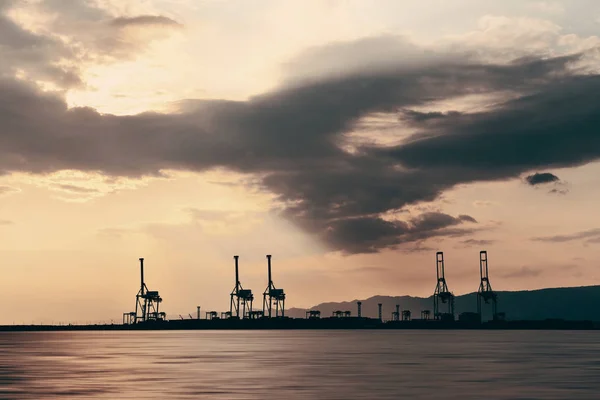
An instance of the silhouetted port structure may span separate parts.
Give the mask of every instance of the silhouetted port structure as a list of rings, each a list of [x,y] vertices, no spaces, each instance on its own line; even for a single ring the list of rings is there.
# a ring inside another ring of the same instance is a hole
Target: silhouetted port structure
[[[150,291],[145,283],[144,276],[144,258],[139,258],[140,264],[140,288],[136,296],[136,301],[135,312],[123,313],[123,324],[136,324],[141,322],[154,321],[163,321],[166,317],[165,313],[159,311],[159,307],[162,300],[158,291]]]
[[[268,267],[268,285],[263,295],[263,315],[267,316],[271,319],[272,315],[273,306],[275,306],[275,317],[285,317],[285,294],[283,289],[277,289],[273,283],[272,279],[271,260],[272,255],[267,255]]]
[[[454,294],[449,291],[446,281],[445,276],[444,256],[443,252],[436,252],[436,259],[437,283],[433,296],[434,310],[434,318],[437,320],[454,320],[455,316],[454,305]],[[440,303],[448,305],[446,313],[441,312]]]
[[[218,319],[218,312],[216,311],[208,311],[210,312],[206,312],[206,319],[209,320]]]
[[[254,298],[251,289],[243,289],[239,279],[239,255],[234,255],[235,265],[235,277],[236,281],[235,286],[230,295],[230,301],[229,318],[233,318],[235,312],[235,318],[240,318],[240,311],[242,311],[242,318],[251,317],[252,315],[252,306]]]
[[[480,276],[481,280],[477,295],[477,312],[479,315],[480,320],[483,320],[482,309],[482,301],[488,305],[491,300],[492,308],[492,315],[494,320],[498,319],[497,302],[497,294],[493,290],[489,280],[488,263],[487,251],[480,251]]]
[[[398,304],[396,304],[396,311],[392,312],[392,321],[399,321],[400,319],[400,305]]]
[[[505,326],[504,313],[499,313],[497,308],[498,296],[490,284],[487,251],[480,251],[480,284],[477,293],[477,312],[464,311],[455,319],[455,297],[448,287],[445,276],[444,252],[436,252],[436,272],[437,282],[433,297],[433,311],[420,309],[420,319],[412,319],[412,312],[408,309],[401,310],[400,304],[396,304],[389,321],[383,319],[383,303],[377,303],[377,317],[364,317],[362,313],[363,301],[356,301],[356,318],[351,311],[340,309],[331,312],[331,316],[322,317],[321,311],[316,309],[307,310],[304,318],[290,318],[285,316],[285,305],[286,295],[283,289],[276,287],[272,278],[272,256],[267,254],[268,283],[263,295],[263,310],[253,310],[254,297],[251,290],[243,288],[239,276],[239,256],[234,256],[235,266],[235,286],[230,294],[230,306],[227,312],[207,311],[203,320],[200,306],[196,306],[196,316],[188,314],[189,318],[182,315],[167,322],[165,313],[158,310],[162,299],[157,291],[149,291],[144,279],[144,259],[140,257],[140,287],[136,297],[136,306],[135,311],[123,314],[123,329],[200,329],[355,329],[389,328],[394,329],[420,329],[439,328],[443,329],[489,327],[495,328]],[[485,304],[491,304],[493,316],[492,321],[483,321],[482,310]]]
[[[348,311],[336,310],[332,312],[332,317],[339,318],[346,318],[351,317],[351,311]]]
[[[306,318],[290,318],[284,315],[284,292],[273,284],[270,265],[271,257],[267,256],[269,263],[269,276],[267,289],[263,294],[263,310],[252,310],[253,295],[252,291],[243,289],[239,279],[239,257],[235,255],[235,286],[230,295],[230,309],[219,316],[218,311],[206,311],[205,318],[201,319],[201,308],[197,305],[195,318],[190,314],[186,318],[184,313],[173,319],[167,321],[165,313],[158,310],[163,299],[158,292],[149,290],[144,280],[144,259],[140,257],[140,287],[136,297],[136,307],[134,311],[123,314],[123,324],[83,325],[22,325],[0,326],[0,331],[92,330],[218,329],[427,329],[555,329],[600,330],[600,321],[579,320],[571,321],[552,319],[529,321],[506,321],[503,313],[497,311],[497,293],[493,291],[489,279],[487,251],[480,251],[480,286],[477,294],[477,312],[462,311],[456,320],[454,306],[454,296],[449,290],[445,278],[444,256],[442,252],[436,253],[437,284],[434,293],[434,309],[432,314],[429,310],[421,310],[421,319],[412,319],[410,309],[401,310],[398,303],[390,321],[383,321],[383,303],[378,303],[378,318],[362,316],[362,302],[357,300],[357,317],[353,317],[349,310],[336,310],[329,316],[321,318],[322,312],[316,309],[307,310],[305,314]],[[494,317],[491,321],[482,321],[482,305],[491,301]],[[443,304],[447,305],[447,311],[442,313]],[[275,318],[273,318],[273,305],[275,309]],[[271,306],[271,314],[267,313]]]

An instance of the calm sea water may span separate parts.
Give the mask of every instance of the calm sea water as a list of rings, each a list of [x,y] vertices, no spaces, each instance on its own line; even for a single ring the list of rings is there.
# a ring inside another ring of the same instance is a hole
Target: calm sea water
[[[449,331],[189,331],[163,332],[106,332],[0,333],[0,399],[49,399],[67,397],[78,399],[397,399],[600,399],[600,332],[516,331],[503,332]]]

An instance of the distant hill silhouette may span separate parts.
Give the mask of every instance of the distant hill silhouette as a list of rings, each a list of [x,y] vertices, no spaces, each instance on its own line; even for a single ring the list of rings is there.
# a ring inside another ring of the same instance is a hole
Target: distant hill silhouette
[[[587,286],[583,287],[551,288],[528,291],[498,292],[498,312],[506,312],[506,320],[541,320],[551,318],[571,320],[587,320],[600,321],[600,286]],[[406,296],[395,297],[389,296],[376,296],[362,300],[362,316],[369,317],[377,317],[378,313],[377,303],[383,303],[383,317],[385,321],[391,319],[391,314],[395,309],[396,304],[400,304],[401,310],[411,310],[413,318],[419,318],[422,310],[432,310],[433,304],[433,297],[425,298]],[[323,303],[313,307],[309,310],[320,310],[322,317],[330,316],[334,310],[350,310],[355,317],[357,313],[356,299],[350,302],[333,303]],[[470,293],[465,295],[457,296],[455,302],[455,310],[457,315],[463,312],[476,312],[476,293]],[[304,318],[306,309],[292,308],[286,311],[286,315],[291,317]],[[484,307],[484,318],[491,319],[491,306]]]

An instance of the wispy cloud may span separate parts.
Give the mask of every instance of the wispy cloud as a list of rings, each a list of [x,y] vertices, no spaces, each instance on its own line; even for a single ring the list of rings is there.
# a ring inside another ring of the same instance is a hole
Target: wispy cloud
[[[490,207],[498,204],[497,202],[486,200],[477,200],[473,202],[473,205],[476,207]]]
[[[87,194],[94,193],[98,193],[99,191],[98,189],[89,187],[80,186],[69,184],[55,184],[54,187],[60,190],[62,190],[68,192]]]
[[[152,26],[171,27],[181,27],[182,25],[178,22],[172,19],[165,16],[145,15],[139,15],[141,16],[129,17],[120,17],[116,18],[111,21],[111,25],[121,28],[130,27],[148,27]]]
[[[119,228],[102,228],[97,231],[98,236],[108,238],[115,238],[119,239],[122,238],[127,235],[138,232],[136,231],[131,229]]]
[[[564,13],[565,9],[563,5],[558,1],[537,1],[529,4],[528,6],[533,9],[547,14],[556,15],[560,15]]]
[[[544,242],[560,243],[580,240],[585,241],[592,243],[596,243],[596,240],[600,240],[600,228],[598,228],[564,235],[560,235],[540,237],[535,237],[530,240]]]
[[[517,278],[525,278],[536,277],[542,274],[543,270],[540,268],[536,268],[524,266],[519,269],[508,272],[500,275],[504,278],[516,279]]]
[[[496,242],[494,240],[474,239],[468,239],[460,242],[467,247],[476,246],[487,246],[492,244]]]
[[[11,194],[18,193],[22,190],[21,189],[13,187],[8,186],[4,186],[0,185],[0,196],[7,195]]]

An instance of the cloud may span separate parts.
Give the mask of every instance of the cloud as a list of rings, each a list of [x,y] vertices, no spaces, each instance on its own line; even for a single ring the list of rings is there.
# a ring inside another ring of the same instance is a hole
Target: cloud
[[[150,27],[154,26],[165,27],[181,27],[181,24],[174,20],[164,16],[144,15],[132,17],[120,17],[116,18],[111,21],[111,25],[117,27],[121,28],[130,27]]]
[[[600,239],[600,229],[593,229],[565,235],[560,235],[540,237],[533,238],[530,240],[536,241],[558,243],[568,242],[572,241],[589,239],[588,242],[593,243],[597,242],[597,239]]]
[[[488,207],[492,206],[497,205],[497,203],[492,201],[486,200],[477,200],[473,202],[473,205],[476,207]]]
[[[0,219],[0,226],[7,225],[11,225],[15,223],[13,221]]]
[[[182,27],[179,23],[165,16],[142,15],[126,17],[112,15],[98,3],[90,1],[79,1],[45,0],[30,2],[0,0],[0,77],[4,75],[13,76],[19,75],[21,79],[52,85],[60,89],[82,88],[85,84],[81,77],[81,71],[88,66],[134,58],[152,42],[168,37],[175,27]],[[22,26],[19,16],[27,16],[25,20],[38,26],[35,32]],[[133,27],[148,29],[129,29]],[[14,14],[18,17],[8,17]]]
[[[65,169],[79,170],[123,177],[160,176],[165,169],[201,171],[222,168],[255,176],[257,188],[275,194],[279,214],[324,242],[329,248],[349,253],[373,252],[435,237],[472,235],[474,218],[464,215],[456,217],[442,213],[424,213],[407,220],[385,220],[384,214],[401,210],[407,206],[436,200],[444,191],[463,183],[511,179],[538,168],[580,165],[600,158],[600,138],[596,133],[600,109],[595,99],[600,88],[600,75],[575,76],[568,67],[581,58],[577,55],[520,60],[501,64],[482,63],[471,57],[423,51],[418,61],[404,63],[403,58],[373,58],[371,67],[357,62],[340,74],[315,72],[309,79],[292,79],[278,88],[245,101],[209,100],[182,102],[179,112],[171,114],[146,113],[130,116],[103,115],[90,108],[68,108],[62,98],[16,80],[0,79],[0,119],[3,123],[3,133],[0,137],[0,171],[42,174]],[[352,143],[348,136],[361,119],[377,113],[395,114],[425,105],[476,93],[496,93],[500,90],[517,94],[493,106],[471,113],[445,113],[443,117],[391,120],[389,129],[411,129],[414,133],[393,144]],[[388,37],[353,43],[357,48],[394,46],[398,55],[404,47],[415,53],[413,46]],[[327,46],[310,54],[325,57],[324,66],[334,61],[338,52],[349,58],[348,44]],[[354,151],[346,150],[349,143],[354,145]]]
[[[529,7],[535,10],[543,12],[548,14],[559,15],[564,14],[565,10],[564,6],[558,1],[537,1],[530,4],[529,3]]]
[[[7,195],[20,192],[21,190],[18,188],[16,188],[8,186],[4,186],[0,185],[0,196]]]
[[[99,190],[95,188],[91,188],[80,186],[69,184],[56,184],[52,186],[56,188],[63,191],[77,193],[82,194],[99,193]]]
[[[403,243],[420,242],[430,238],[442,236],[450,236],[454,237],[466,235],[474,231],[470,228],[451,228],[467,222],[476,222],[471,216],[454,217],[440,212],[427,212],[405,221],[398,220],[394,221],[383,220],[379,217],[362,217],[336,220],[330,222],[321,235],[324,242],[329,244],[335,250],[339,250],[348,254],[359,253],[374,253],[384,248],[396,248]],[[314,233],[318,233],[322,229],[320,224]]]
[[[52,82],[63,87],[74,87],[82,84],[77,66],[65,64],[65,60],[73,56],[71,51],[58,37],[40,35],[25,29],[10,18],[5,14],[18,2],[4,2],[0,9],[0,76],[21,73],[33,79]]]
[[[548,193],[550,194],[565,195],[569,193],[569,189],[563,188],[553,188],[555,189],[551,189]]]
[[[521,268],[508,273],[500,274],[504,278],[509,278],[513,279],[526,278],[536,277],[542,274],[543,270],[540,268],[533,268],[526,266],[521,267]]]
[[[136,231],[128,229],[116,228],[105,228],[97,230],[97,234],[98,236],[108,238],[118,239],[122,238],[127,235],[134,233],[136,233]]]
[[[475,246],[487,246],[492,244],[496,242],[493,240],[472,239],[466,239],[468,240],[461,241],[461,243],[468,247]]]
[[[551,183],[559,181],[559,178],[555,175],[551,173],[536,173],[526,177],[525,179],[528,184],[532,186],[543,184]]]

